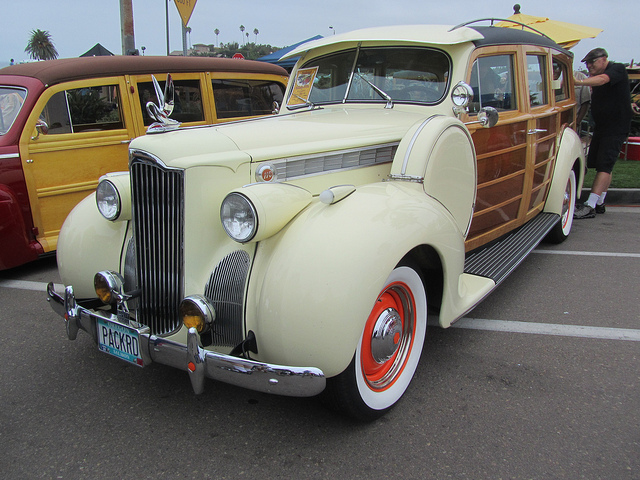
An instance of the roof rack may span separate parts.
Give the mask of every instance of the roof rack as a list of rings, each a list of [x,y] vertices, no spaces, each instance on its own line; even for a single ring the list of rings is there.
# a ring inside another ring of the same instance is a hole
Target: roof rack
[[[448,31],[450,31],[476,23],[490,21],[493,28],[495,21],[503,21],[513,23],[521,26],[521,27],[529,29],[534,32],[552,41],[555,41],[547,36],[547,35],[528,25],[514,20],[508,19],[489,17],[490,18],[485,18],[473,20],[468,22],[462,23],[453,27]]]

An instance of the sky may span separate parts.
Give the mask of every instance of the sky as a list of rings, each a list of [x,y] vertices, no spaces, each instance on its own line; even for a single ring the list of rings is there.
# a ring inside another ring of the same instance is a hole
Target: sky
[[[455,25],[471,20],[490,17],[505,18],[512,14],[515,1],[497,0],[457,0],[451,3],[422,0],[326,0],[318,2],[296,2],[277,0],[197,0],[188,24],[192,31],[187,40],[188,45],[239,42],[254,42],[280,47],[288,46],[317,35],[327,36],[361,28],[386,25],[435,24]],[[17,62],[30,60],[24,51],[33,29],[49,31],[60,58],[77,57],[99,43],[115,54],[122,54],[120,0],[4,0],[2,8],[3,23],[0,32],[0,67],[7,66],[12,58]],[[590,49],[603,46],[608,52],[610,60],[622,62],[640,61],[640,45],[638,41],[637,0],[535,0],[519,2],[522,13],[603,29],[595,39],[584,39],[574,49],[574,69]],[[174,0],[133,0],[135,46],[146,55],[163,55],[167,54],[166,11],[169,17],[169,46],[171,51],[182,50],[181,20]],[[245,26],[245,35],[240,30],[240,24]],[[220,32],[217,38],[213,30],[217,28]],[[257,38],[253,29],[259,30]]]

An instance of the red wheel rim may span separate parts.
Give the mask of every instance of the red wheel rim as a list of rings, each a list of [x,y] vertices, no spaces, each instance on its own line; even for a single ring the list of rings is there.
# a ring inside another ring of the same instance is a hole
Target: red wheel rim
[[[380,294],[367,320],[364,331],[362,342],[360,359],[362,367],[362,372],[367,384],[372,390],[381,391],[390,388],[401,374],[405,366],[412,348],[415,335],[416,323],[415,315],[416,310],[414,298],[410,288],[403,282],[395,282],[388,285]],[[371,342],[374,328],[378,320],[386,309],[393,309],[400,317],[402,326],[399,338],[394,339],[397,346],[396,350],[390,358],[381,363],[376,361],[372,352]]]

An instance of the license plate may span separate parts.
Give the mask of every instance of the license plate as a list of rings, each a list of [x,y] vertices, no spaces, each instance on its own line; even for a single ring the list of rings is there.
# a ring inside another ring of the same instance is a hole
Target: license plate
[[[140,349],[140,344],[138,332],[134,329],[105,319],[98,319],[97,324],[99,350],[110,354],[128,362],[140,366],[144,365]]]

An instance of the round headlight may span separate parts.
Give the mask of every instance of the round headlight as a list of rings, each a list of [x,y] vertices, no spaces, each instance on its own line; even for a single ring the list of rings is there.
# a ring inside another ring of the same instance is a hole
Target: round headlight
[[[99,184],[96,190],[96,201],[98,209],[103,216],[108,220],[114,220],[119,217],[121,210],[121,200],[117,189],[113,183],[107,180],[103,180]]]
[[[258,221],[256,211],[252,203],[243,195],[232,191],[223,201],[221,207],[221,219],[223,227],[228,235],[234,240],[238,242],[243,243],[250,241],[256,234],[258,226]]]

